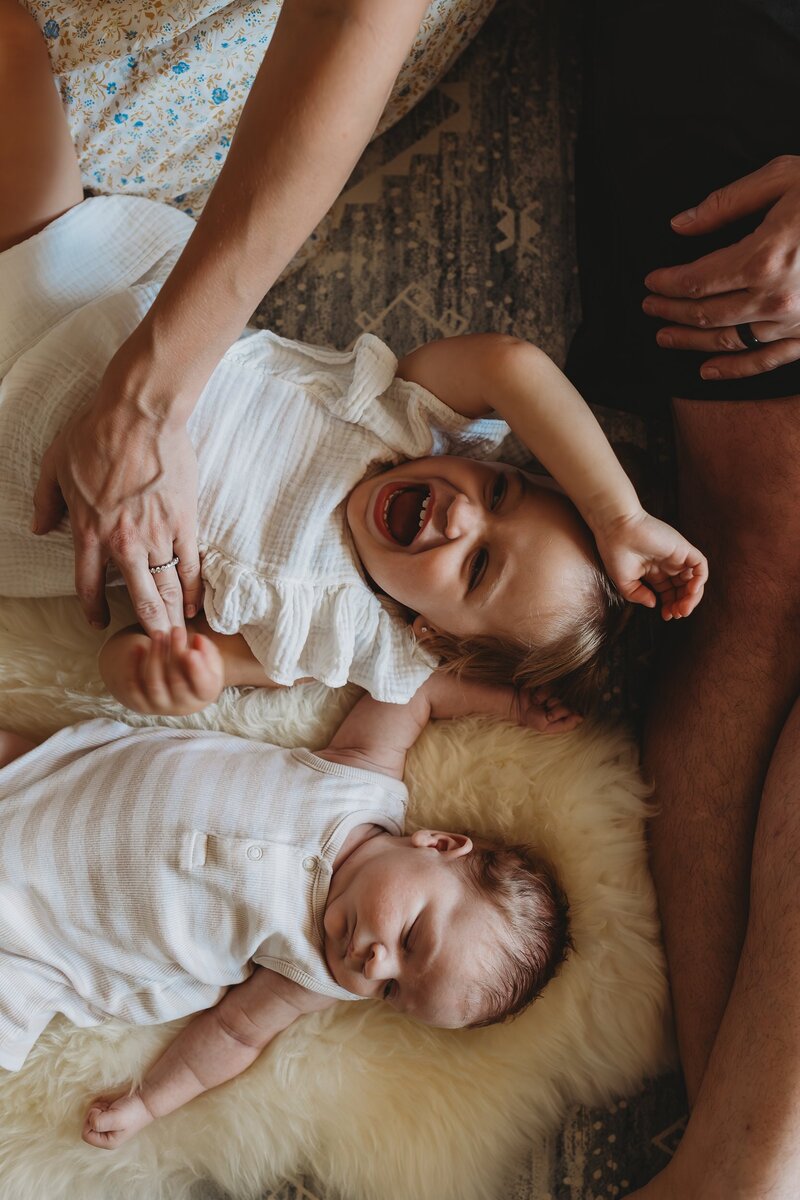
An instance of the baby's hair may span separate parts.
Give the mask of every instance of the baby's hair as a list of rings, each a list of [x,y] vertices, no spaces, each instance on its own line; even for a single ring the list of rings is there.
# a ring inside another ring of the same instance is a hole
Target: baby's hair
[[[470,889],[493,907],[501,919],[504,931],[497,945],[497,962],[493,964],[492,981],[480,985],[480,1014],[469,1026],[475,1028],[501,1022],[519,1014],[537,997],[556,972],[571,946],[568,917],[568,903],[549,864],[525,845],[504,843],[471,833],[473,851],[453,861]]]
[[[583,611],[557,622],[555,636],[540,643],[532,641],[523,642],[491,635],[463,638],[439,631],[426,635],[423,646],[441,659],[440,669],[492,684],[511,684],[520,689],[534,689],[557,682],[559,698],[579,708],[585,708],[596,696],[602,676],[604,655],[623,630],[633,607],[623,599],[599,564],[591,564]]]

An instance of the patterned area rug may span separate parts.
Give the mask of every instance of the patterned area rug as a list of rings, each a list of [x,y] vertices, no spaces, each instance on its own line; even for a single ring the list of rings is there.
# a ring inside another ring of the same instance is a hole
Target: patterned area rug
[[[375,332],[399,354],[430,338],[489,329],[507,331],[536,341],[561,364],[579,313],[572,214],[572,159],[579,89],[577,32],[578,14],[576,0],[504,0],[445,80],[402,122],[370,146],[318,241],[318,254],[277,286],[257,312],[256,323],[297,339],[345,347],[363,330]],[[679,1077],[655,1079],[639,1097],[621,1098],[605,1110],[574,1110],[557,1137],[532,1145],[525,1163],[510,1163],[508,1189],[496,1200],[597,1200],[624,1195],[649,1179],[666,1163],[680,1137],[687,1111]],[[670,449],[667,430],[609,410],[599,414],[620,456],[653,508],[664,508]],[[654,634],[652,622],[639,624],[616,656],[603,700],[606,710],[635,723]],[[293,1179],[264,1200],[329,1200],[323,1182]],[[200,1187],[197,1199],[212,1200],[212,1194]]]

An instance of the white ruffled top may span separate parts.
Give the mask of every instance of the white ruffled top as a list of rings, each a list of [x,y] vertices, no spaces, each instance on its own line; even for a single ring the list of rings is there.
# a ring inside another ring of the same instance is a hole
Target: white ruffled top
[[[421,387],[395,378],[397,358],[379,338],[364,333],[347,352],[296,343],[264,331],[247,334],[226,353],[200,398],[188,425],[199,464],[198,536],[203,558],[206,616],[214,630],[242,634],[270,679],[287,686],[306,676],[336,687],[353,680],[381,701],[406,702],[437,665],[403,623],[385,609],[364,578],[346,523],[344,503],[358,481],[404,459],[446,453],[495,458],[509,430],[501,420],[467,421]],[[13,462],[0,454],[0,591],[4,594],[56,594],[71,590],[72,557],[68,529],[41,540],[29,535],[30,501],[41,455],[58,425],[91,397],[109,359],[149,306],[193,225],[191,219],[153,202],[125,197],[88,199],[35,237],[0,256],[0,326],[6,297],[15,296],[13,331],[8,323],[0,347],[6,373],[0,384],[0,444],[14,445]],[[75,273],[80,262],[80,286],[64,276],[65,269]],[[9,490],[8,474],[23,475],[22,504],[18,477]]]

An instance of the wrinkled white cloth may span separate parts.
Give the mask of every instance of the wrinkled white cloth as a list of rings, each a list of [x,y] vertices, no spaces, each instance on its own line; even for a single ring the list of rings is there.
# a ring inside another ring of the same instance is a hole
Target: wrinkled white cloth
[[[368,822],[401,835],[408,795],[403,784],[382,775],[329,762],[305,750],[288,750],[214,731],[162,728],[135,729],[116,721],[98,719],[68,727],[0,771],[0,1067],[17,1071],[50,1018],[60,1011],[79,1026],[92,1026],[111,1016],[139,1025],[169,1021],[216,1004],[227,987],[247,979],[255,963],[275,970],[308,989],[336,999],[358,999],[337,985],[325,964],[323,920],[335,859],[351,829]]]
[[[261,331],[242,338],[224,356],[201,396],[188,425],[199,466],[198,538],[203,558],[206,617],[221,634],[241,633],[271,680],[286,686],[308,676],[335,687],[352,680],[381,701],[405,703],[436,667],[435,660],[416,643],[407,626],[384,608],[366,581],[349,538],[344,511],[347,495],[362,478],[409,458],[446,453],[496,458],[510,431],[504,421],[464,419],[420,386],[394,378],[397,361],[390,349],[372,334],[361,335],[350,352],[307,346]],[[94,395],[109,359],[147,311],[192,229],[192,219],[164,205],[134,197],[98,197],[84,201],[34,237],[0,255],[0,594],[14,596],[64,595],[74,592],[74,556],[68,523],[43,539],[31,534],[32,498],[42,454],[70,416]]]

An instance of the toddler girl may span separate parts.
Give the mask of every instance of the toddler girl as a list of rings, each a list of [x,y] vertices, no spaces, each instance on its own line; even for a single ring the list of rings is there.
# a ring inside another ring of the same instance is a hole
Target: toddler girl
[[[402,780],[405,754],[430,718],[492,712],[537,725],[538,710],[510,688],[464,685],[437,672],[406,706],[384,705],[364,696],[323,751],[286,750],[216,732],[154,728],[136,730],[114,721],[93,720],[65,729],[34,749],[8,733],[0,738],[0,1005],[0,1066],[16,1071],[53,1015],[59,1011],[83,1027],[114,1016],[136,1024],[157,1023],[205,1010],[183,1031],[132,1096],[93,1105],[83,1135],[96,1146],[116,1146],[147,1122],[245,1069],[268,1041],[303,1013],[323,1009],[336,1000],[381,999],[424,1022],[449,1028],[493,1023],[521,1010],[537,995],[562,959],[567,942],[566,906],[549,868],[524,849],[430,829],[402,834],[407,796]],[[576,721],[562,710],[557,720],[568,730]]]
[[[701,596],[707,572],[704,557],[675,531],[646,514],[588,408],[544,353],[513,338],[489,335],[443,340],[398,360],[378,339],[365,334],[348,353],[309,347],[260,331],[244,337],[227,352],[188,422],[199,469],[199,531],[206,594],[200,632],[212,635],[220,658],[208,670],[208,643],[191,641],[179,707],[170,695],[150,695],[135,632],[111,644],[103,658],[104,676],[117,697],[152,712],[189,712],[208,704],[225,682],[289,685],[308,676],[334,686],[355,680],[378,699],[400,703],[411,696],[441,660],[476,674],[533,686],[580,673],[596,656],[621,605],[597,564],[597,550],[623,598],[653,606],[659,592],[664,617],[689,615]],[[95,392],[109,359],[149,308],[194,225],[188,215],[144,199],[106,196],[83,201],[64,126],[51,161],[41,162],[48,140],[10,127],[3,134],[9,196],[0,243],[10,247],[0,256],[0,595],[62,595],[73,588],[74,553],[67,524],[40,539],[30,529],[33,491],[45,449]],[[499,413],[575,502],[498,458],[507,443],[508,425],[491,414]],[[170,542],[150,566],[163,597],[176,585],[174,548]],[[30,191],[36,222],[19,205]],[[24,86],[33,88],[37,73],[26,67]]]

